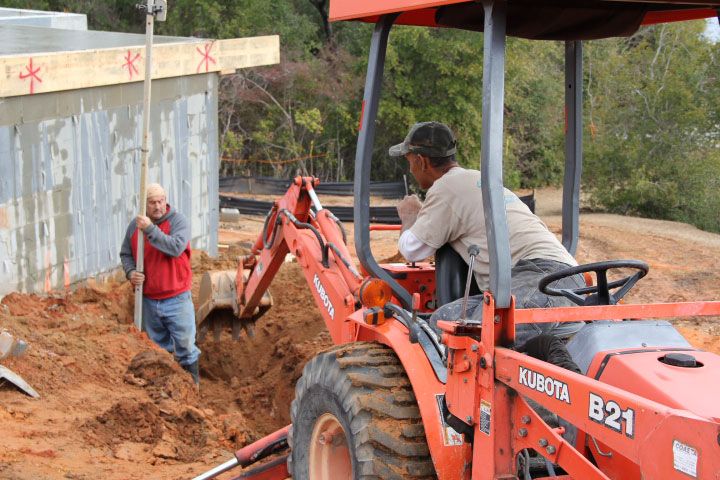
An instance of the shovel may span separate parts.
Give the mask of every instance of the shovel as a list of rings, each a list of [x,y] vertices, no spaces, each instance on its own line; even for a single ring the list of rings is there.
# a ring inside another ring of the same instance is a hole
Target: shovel
[[[0,385],[4,379],[5,380],[8,381],[16,387],[28,395],[37,399],[41,396],[26,382],[20,376],[4,366],[0,365]]]

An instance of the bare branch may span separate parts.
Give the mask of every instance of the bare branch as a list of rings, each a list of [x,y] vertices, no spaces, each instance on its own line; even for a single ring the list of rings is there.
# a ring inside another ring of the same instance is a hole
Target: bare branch
[[[265,88],[258,83],[246,76],[245,75],[244,79],[260,90],[279,108],[289,122],[292,123],[292,118],[290,114],[270,92]]]

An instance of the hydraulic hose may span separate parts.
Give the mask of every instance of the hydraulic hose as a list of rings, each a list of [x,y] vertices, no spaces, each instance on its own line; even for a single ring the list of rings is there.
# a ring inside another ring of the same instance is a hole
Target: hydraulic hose
[[[343,224],[332,212],[328,211],[328,215],[338,226],[341,232],[343,240],[343,241],[347,246],[347,234],[345,228]]]
[[[428,324],[422,319],[418,318],[415,323],[425,332],[433,344],[438,353],[443,360],[446,360],[445,350],[438,340],[436,334]],[[389,310],[396,314],[396,317],[400,323],[410,330],[410,325],[412,324],[412,320],[407,311],[399,306],[391,303],[387,303],[384,308]]]
[[[277,217],[273,227],[273,231],[270,240],[267,239],[267,231],[273,214],[277,209],[277,204],[273,204],[265,219],[262,232],[263,246],[266,249],[270,249],[274,243],[277,231],[279,224],[279,216]]]
[[[342,262],[355,277],[361,280],[363,278],[357,270],[354,265],[353,265],[346,259],[342,255],[339,249],[334,243],[329,242],[325,245],[325,249],[332,249],[335,254],[336,259]]]
[[[308,229],[314,234],[318,241],[320,245],[322,254],[322,264],[325,268],[329,268],[328,251],[325,242],[324,242],[320,233],[314,226],[309,223],[301,222],[289,211],[287,209],[283,209],[278,214],[285,215],[288,220],[295,226],[302,229]]]

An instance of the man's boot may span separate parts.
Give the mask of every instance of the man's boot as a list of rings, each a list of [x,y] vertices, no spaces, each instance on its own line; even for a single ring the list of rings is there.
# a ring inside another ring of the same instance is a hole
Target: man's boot
[[[199,385],[199,361],[196,361],[192,363],[187,365],[181,365],[184,369],[190,373],[196,386]]]

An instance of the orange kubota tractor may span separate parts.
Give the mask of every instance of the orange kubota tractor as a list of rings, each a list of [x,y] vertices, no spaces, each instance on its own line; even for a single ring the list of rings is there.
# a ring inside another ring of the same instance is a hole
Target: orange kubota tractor
[[[336,346],[307,362],[291,408],[291,425],[235,453],[237,457],[197,478],[211,478],[239,464],[245,467],[274,453],[274,458],[237,478],[306,480],[431,478],[446,479],[608,479],[621,480],[720,479],[720,356],[694,349],[664,318],[720,314],[720,302],[648,304],[618,304],[618,300],[647,272],[647,264],[637,261],[609,261],[575,267],[543,279],[539,285],[545,293],[566,296],[579,306],[542,309],[516,309],[510,290],[511,265],[502,186],[504,60],[506,36],[566,41],[566,165],[563,206],[563,245],[574,254],[578,237],[578,204],[581,163],[582,40],[633,34],[641,25],[717,16],[718,0],[633,1],[585,0],[330,0],[332,19],[374,22],[356,160],[354,221],[356,253],[362,268],[358,270],[351,259],[342,227],[314,194],[317,179],[298,177],[269,213],[251,255],[242,259],[230,284],[233,294],[224,301],[216,297],[200,308],[201,330],[224,321],[216,315],[224,304],[234,326],[251,325],[272,303],[266,291],[288,252],[295,254]],[[484,64],[482,144],[482,191],[491,267],[491,288],[483,294],[483,328],[467,319],[439,322],[440,335],[427,324],[427,316],[436,306],[468,294],[468,265],[439,250],[435,264],[379,265],[370,251],[369,198],[370,164],[387,41],[393,23],[484,31]],[[512,350],[516,324],[550,321],[587,321],[586,325],[566,346],[581,374]],[[555,290],[553,281],[580,272],[595,272],[594,285],[574,290]],[[608,269],[630,267],[634,274],[609,282]],[[205,290],[210,291],[228,276],[206,279]]]

